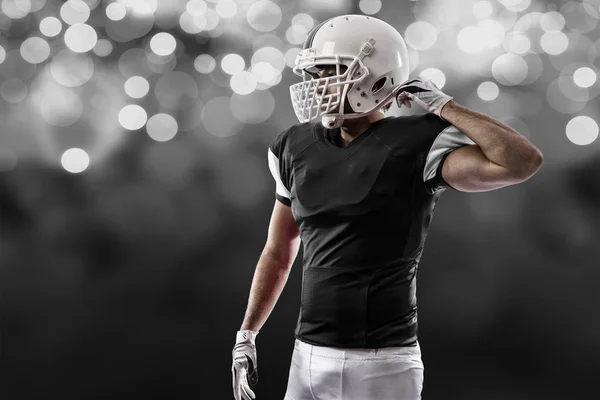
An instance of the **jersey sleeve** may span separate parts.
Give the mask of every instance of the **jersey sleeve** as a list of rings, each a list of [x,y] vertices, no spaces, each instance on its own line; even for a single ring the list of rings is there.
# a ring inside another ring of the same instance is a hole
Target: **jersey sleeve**
[[[446,158],[454,149],[468,145],[474,145],[475,143],[456,127],[446,122],[447,126],[436,135],[428,151],[426,158],[422,176],[426,191],[431,195],[435,194],[451,187],[442,177],[442,168]]]
[[[268,149],[268,165],[272,176],[275,181],[275,198],[287,206],[291,206],[290,194],[290,190],[291,162],[291,158],[289,153],[288,138],[290,130],[282,132],[273,140]]]

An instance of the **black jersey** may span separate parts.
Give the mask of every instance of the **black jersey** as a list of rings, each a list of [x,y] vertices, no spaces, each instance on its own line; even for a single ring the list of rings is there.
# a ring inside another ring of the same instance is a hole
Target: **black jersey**
[[[474,143],[454,126],[433,114],[388,117],[376,122],[344,148],[339,144],[339,129],[326,129],[319,123],[298,124],[279,134],[268,147],[269,168],[276,182],[276,198],[291,209],[299,230],[303,248],[303,270],[301,304],[295,334],[296,339],[315,345],[350,348],[375,348],[413,345],[417,339],[416,273],[435,205],[440,195],[448,186],[441,176],[441,167],[446,156],[455,148]]]

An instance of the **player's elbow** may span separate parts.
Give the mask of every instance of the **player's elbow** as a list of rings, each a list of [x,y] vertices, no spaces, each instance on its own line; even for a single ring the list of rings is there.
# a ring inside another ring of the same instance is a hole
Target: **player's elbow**
[[[541,168],[544,162],[544,158],[542,152],[534,146],[519,167],[514,173],[514,178],[517,184],[526,181],[535,175]]]

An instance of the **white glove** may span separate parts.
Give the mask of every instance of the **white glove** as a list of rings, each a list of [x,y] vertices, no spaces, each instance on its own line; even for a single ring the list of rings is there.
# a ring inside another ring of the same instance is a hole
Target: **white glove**
[[[400,85],[398,89],[398,94],[396,97],[398,107],[405,105],[409,108],[411,108],[411,100],[416,102],[427,111],[433,113],[442,119],[445,120],[441,115],[442,108],[454,98],[444,93],[430,80],[426,81],[419,77],[414,79],[410,79]]]
[[[232,368],[233,388],[234,396],[235,400],[251,400],[255,399],[255,393],[249,388],[249,384],[253,386],[258,382],[257,364],[257,356],[256,352],[255,339],[259,332],[248,330],[242,330],[237,332],[236,337],[236,343],[232,352],[233,360]]]

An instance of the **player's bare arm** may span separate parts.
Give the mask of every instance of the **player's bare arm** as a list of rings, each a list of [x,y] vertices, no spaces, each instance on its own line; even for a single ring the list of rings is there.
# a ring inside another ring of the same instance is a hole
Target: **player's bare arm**
[[[269,225],[268,234],[265,246],[262,252],[253,278],[248,305],[245,317],[240,330],[246,330],[259,331],[272,311],[286,283],[291,268],[299,250],[300,240],[298,229],[292,215],[291,208],[276,200]]]
[[[487,191],[523,182],[530,178],[541,168],[543,161],[543,156],[540,150],[523,136],[507,125],[485,114],[468,109],[452,100],[442,108],[441,116],[474,141],[476,145],[465,146],[452,151],[447,157],[442,170],[442,176],[447,183],[457,190],[468,192],[474,192]]]
[[[287,281],[291,267],[297,255],[301,243],[298,229],[289,206],[284,204],[280,200],[276,200],[269,224],[267,240],[258,262],[252,283],[247,308],[243,322],[236,336],[236,343],[232,352],[234,361],[232,365],[232,383],[234,390],[234,399],[239,400],[255,399],[255,393],[248,387],[257,383],[258,379],[257,356],[255,340],[259,332],[271,313]]]

